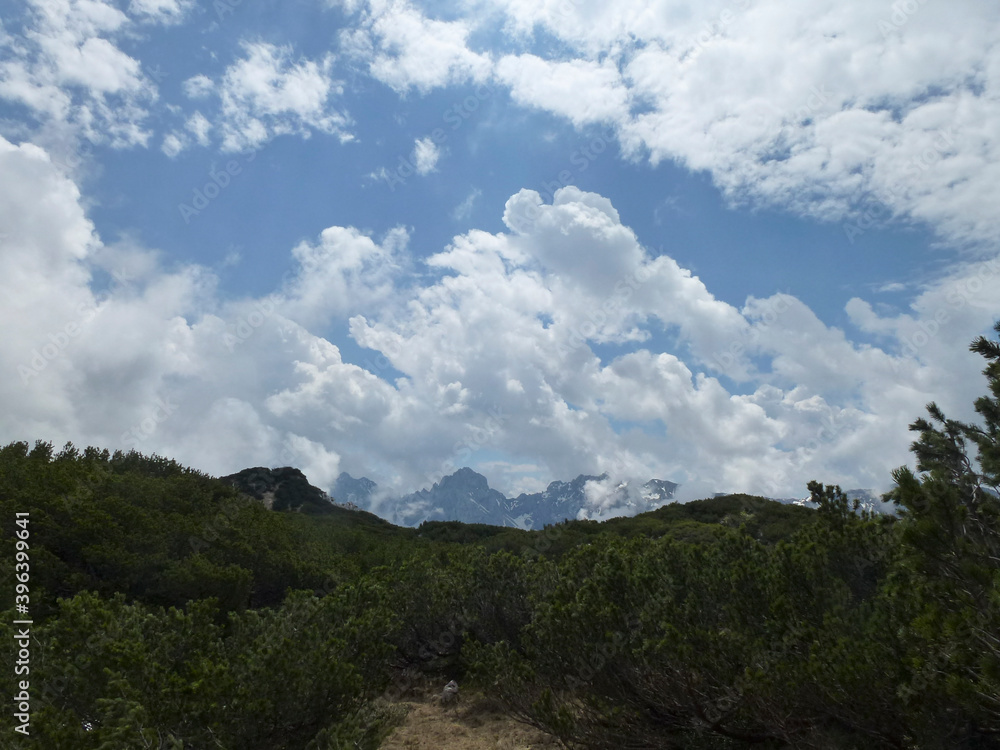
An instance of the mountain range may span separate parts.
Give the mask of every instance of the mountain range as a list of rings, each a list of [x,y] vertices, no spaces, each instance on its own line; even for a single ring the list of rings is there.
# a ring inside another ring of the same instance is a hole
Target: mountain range
[[[366,477],[356,478],[345,472],[339,475],[330,494],[310,484],[301,470],[290,467],[272,469],[253,467],[223,478],[275,510],[320,514],[349,511],[366,511],[399,526],[416,526],[425,521],[455,521],[531,529],[537,529],[569,519],[603,520],[615,516],[632,516],[658,508],[673,500],[678,484],[666,480],[652,479],[643,484],[611,481],[607,475],[580,475],[570,481],[552,481],[543,492],[526,493],[510,498],[490,487],[486,477],[465,466],[429,487],[400,496],[393,496],[380,491],[377,483]],[[869,490],[857,489],[844,492],[850,500],[858,499],[861,509],[882,513],[892,513],[896,510]],[[808,500],[788,498],[778,502],[812,507]]]
[[[638,487],[628,482],[612,483],[606,475],[581,475],[570,481],[552,481],[543,492],[521,494],[511,499],[489,486],[486,477],[466,467],[442,478],[431,487],[398,497],[387,496],[379,492],[377,484],[366,477],[356,478],[341,472],[331,493],[338,503],[370,511],[397,525],[414,526],[428,520],[443,520],[537,529],[568,519],[601,519],[621,515],[631,515],[655,509],[671,500],[678,485],[665,480],[652,479]]]
[[[857,511],[866,511],[886,515],[895,515],[899,510],[893,503],[882,500],[881,496],[869,489],[850,489],[843,492],[848,501],[858,501]],[[817,506],[807,499],[779,499],[779,502],[789,503],[812,508]]]

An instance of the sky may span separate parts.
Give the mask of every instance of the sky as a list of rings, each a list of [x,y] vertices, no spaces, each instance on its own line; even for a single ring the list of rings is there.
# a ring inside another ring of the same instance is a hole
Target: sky
[[[424,3],[399,0],[0,0],[0,409],[0,442],[44,440],[160,454],[218,476],[250,466],[296,466],[326,489],[343,470],[405,492],[425,487],[461,466],[472,466],[508,496],[584,473],[679,482],[681,500],[740,490],[773,497],[803,497],[808,480],[887,491],[893,468],[911,462],[909,425],[933,399],[952,417],[973,418],[972,401],[985,390],[981,361],[967,346],[1000,319],[1000,9],[995,1],[745,0],[456,0]]]

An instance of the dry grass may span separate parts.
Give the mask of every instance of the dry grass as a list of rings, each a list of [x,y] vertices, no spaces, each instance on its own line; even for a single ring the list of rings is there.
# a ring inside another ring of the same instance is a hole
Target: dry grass
[[[499,712],[492,703],[481,696],[463,694],[459,703],[453,707],[443,707],[436,698],[440,691],[428,691],[400,704],[407,709],[406,718],[381,746],[381,750],[558,750],[561,746],[558,741],[536,729],[517,722]]]

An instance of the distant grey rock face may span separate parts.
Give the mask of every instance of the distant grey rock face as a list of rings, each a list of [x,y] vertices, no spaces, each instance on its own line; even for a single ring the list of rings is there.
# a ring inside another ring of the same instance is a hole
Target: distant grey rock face
[[[377,484],[366,478],[357,479],[342,472],[331,492],[337,502],[352,502],[362,509],[376,512],[388,521],[401,525],[415,526],[426,520],[478,523],[527,529],[536,529],[568,519],[631,515],[653,509],[670,501],[678,485],[672,482],[654,479],[637,488],[622,484],[615,487],[607,487],[608,476],[581,475],[568,482],[554,481],[541,493],[523,493],[515,498],[508,498],[498,491],[490,488],[485,477],[467,467],[441,479],[431,487],[393,499],[382,500],[375,507]],[[595,507],[595,499],[599,495],[600,507]]]
[[[371,497],[377,486],[375,482],[365,477],[355,479],[345,472],[341,472],[332,490],[332,495],[335,501],[342,504],[351,503],[362,509],[369,508]]]
[[[544,492],[520,495],[512,501],[514,507],[530,514],[533,524],[532,528],[542,528],[545,524],[557,523],[566,519],[601,518],[624,515],[633,515],[660,507],[671,500],[678,484],[664,480],[653,479],[638,487],[630,486],[628,482],[610,486],[607,474],[597,475],[581,475],[568,482],[556,481],[549,484]]]
[[[444,477],[430,488],[406,495],[398,502],[401,510],[409,508],[425,510],[432,517],[426,520],[456,520],[468,523],[480,523],[503,526],[503,518],[508,508],[507,498],[501,493],[489,487],[485,477],[468,468],[463,468],[450,475]]]

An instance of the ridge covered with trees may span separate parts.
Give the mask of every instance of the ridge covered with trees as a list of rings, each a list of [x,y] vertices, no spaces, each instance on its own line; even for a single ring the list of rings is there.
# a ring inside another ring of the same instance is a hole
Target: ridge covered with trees
[[[893,474],[895,517],[859,512],[838,488],[812,482],[809,488],[816,510],[740,495],[713,498],[604,522],[566,522],[535,531],[446,522],[401,529],[370,515],[332,506],[317,515],[279,499],[272,508],[226,483],[157,456],[16,442],[0,448],[0,521],[3,525],[1,602],[14,602],[15,512],[30,513],[32,733],[16,746],[41,749],[208,748],[239,750],[377,748],[398,717],[392,703],[424,676],[454,678],[488,692],[510,714],[559,738],[570,748],[999,748],[1000,727],[1000,343],[981,337],[971,347],[985,358],[988,393],[975,402],[979,425],[950,420],[934,403],[913,425],[916,472],[902,467]],[[4,646],[6,663],[13,664],[16,646],[9,637]],[[16,693],[12,670],[5,671],[4,693]]]

